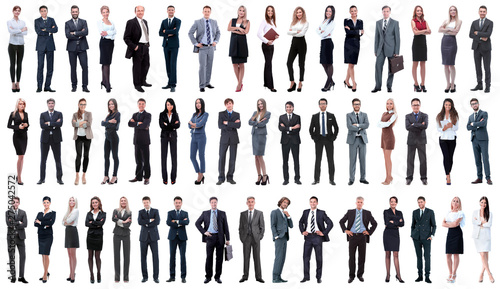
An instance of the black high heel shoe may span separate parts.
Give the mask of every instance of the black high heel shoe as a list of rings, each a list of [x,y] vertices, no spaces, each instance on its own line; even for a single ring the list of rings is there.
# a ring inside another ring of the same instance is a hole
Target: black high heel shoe
[[[425,85],[420,84],[421,91],[425,93],[427,92],[426,87],[425,89]]]
[[[263,177],[263,176],[259,174],[258,177],[258,181],[254,183],[257,185],[260,185],[262,181]]]
[[[401,283],[405,283],[401,278],[396,275],[396,279]]]
[[[352,92],[356,92],[357,88],[356,88],[352,88]],[[356,84],[355,82],[356,86],[357,87],[357,83]],[[355,86],[351,86],[353,87]]]
[[[261,184],[261,185],[265,186],[266,184],[270,184],[269,180],[269,176],[267,174],[263,176],[267,177],[265,178],[265,182],[263,177]]]
[[[109,183],[110,180],[108,176],[107,179],[101,182],[101,185],[103,185],[107,183]]]
[[[334,82],[330,82],[328,85],[321,89],[321,91],[326,92],[330,90],[333,90],[334,88],[335,83]]]
[[[450,93],[455,93],[456,91],[456,84],[454,84],[453,87],[453,89],[450,89]]]
[[[385,281],[386,283],[390,282],[390,275],[387,275]]]
[[[97,273],[97,282],[100,283],[101,283],[101,274],[99,273]]]
[[[109,181],[109,185],[112,185],[117,183],[118,181],[117,177],[115,180],[115,182]]]
[[[286,89],[288,90],[286,91],[291,92],[295,90],[296,90],[296,83],[294,83],[291,88]]]
[[[90,283],[93,284],[95,283],[94,275],[92,272],[90,278]]]
[[[445,93],[449,93],[451,86],[451,85],[444,90]]]
[[[414,85],[414,92],[421,92],[422,91],[419,85]]]
[[[302,90],[302,86],[298,88],[297,87],[297,92],[301,92]]]
[[[203,176],[201,180],[199,182],[197,181],[193,182],[196,184],[194,185],[200,185],[202,182],[204,185],[204,181],[205,177]]]
[[[344,84],[345,88],[346,86],[350,89],[352,89],[352,86],[348,85],[344,79]]]

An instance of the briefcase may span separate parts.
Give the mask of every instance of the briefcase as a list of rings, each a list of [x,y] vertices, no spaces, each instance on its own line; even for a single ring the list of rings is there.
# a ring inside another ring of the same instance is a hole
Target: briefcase
[[[225,260],[228,261],[232,259],[233,258],[233,254],[232,245],[227,245],[224,250],[225,256]]]
[[[400,56],[396,56],[389,59],[389,62],[390,72],[394,74],[395,73],[400,71],[404,69],[404,60],[402,55],[398,55]]]

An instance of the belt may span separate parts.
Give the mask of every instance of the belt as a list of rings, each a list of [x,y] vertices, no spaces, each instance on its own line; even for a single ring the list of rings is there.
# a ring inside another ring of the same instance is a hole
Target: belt
[[[213,46],[213,44],[202,44],[202,46]]]
[[[362,233],[353,233],[353,236],[361,235],[365,235]]]
[[[138,43],[138,45],[142,45],[148,47],[150,46],[149,42],[147,43]]]

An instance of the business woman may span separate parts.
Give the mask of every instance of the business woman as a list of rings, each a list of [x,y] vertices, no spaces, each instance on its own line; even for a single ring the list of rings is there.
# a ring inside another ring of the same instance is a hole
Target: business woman
[[[461,201],[459,197],[453,197],[451,204],[451,209],[446,216],[443,221],[442,226],[448,228],[448,232],[446,242],[446,252],[447,262],[449,273],[449,277],[447,280],[448,283],[455,283],[456,279],[456,274],[459,263],[459,255],[463,253],[464,249],[463,238],[463,233],[461,227],[465,226],[465,216],[462,210],[462,206]]]
[[[121,197],[120,200],[119,207],[113,211],[112,221],[115,222],[115,227],[113,231],[114,266],[115,272],[115,283],[118,283],[120,280],[120,254],[121,246],[123,243],[123,257],[124,261],[123,268],[123,281],[128,284],[129,280],[129,275],[130,253],[130,227],[132,218],[132,214],[129,208],[128,199],[125,197]]]
[[[257,111],[253,112],[252,116],[249,121],[249,124],[252,128],[251,135],[252,133],[252,142],[253,154],[255,157],[255,162],[256,168],[258,175],[258,179],[255,184],[258,185],[267,185],[269,182],[269,177],[267,174],[265,162],[263,157],[265,153],[266,142],[267,138],[267,124],[269,121],[271,114],[267,109],[266,101],[261,97],[257,102]]]
[[[455,65],[455,60],[457,52],[457,45],[456,36],[460,30],[462,22],[459,18],[457,9],[454,5],[449,8],[449,15],[447,20],[443,22],[439,29],[439,33],[443,33],[443,37],[441,43],[442,64],[444,65],[445,74],[447,85],[444,93],[452,92],[453,94],[456,90],[455,79],[456,74]]]
[[[100,283],[101,281],[101,259],[100,257],[102,249],[103,243],[103,226],[106,220],[106,213],[102,211],[102,206],[101,201],[99,197],[96,196],[91,199],[90,210],[87,214],[84,225],[88,227],[87,238],[86,242],[88,251],[88,262],[90,273],[90,283],[94,283],[95,281],[94,276],[93,267],[94,255],[97,269],[97,282]]]
[[[171,181],[171,185],[176,183],[177,169],[177,130],[180,126],[180,122],[175,103],[172,98],[168,98],[165,103],[165,107],[163,111],[159,116],[159,123],[161,130],[161,154],[162,174],[163,182],[166,186],[168,183],[167,161],[168,149],[169,143],[170,147],[171,165],[172,165],[170,177]]]
[[[120,112],[118,111],[118,107],[116,99],[112,98],[108,100],[108,114],[105,119],[101,122],[101,126],[105,127],[104,154],[105,163],[104,174],[104,178],[101,184],[109,183],[111,185],[117,183],[117,174],[119,163],[118,150],[119,138],[117,132],[119,128],[120,122]],[[110,156],[111,152],[113,156],[113,166],[114,164],[112,179],[109,178]]]
[[[308,29],[309,25],[307,21],[305,10],[300,6],[295,8],[291,24],[289,30],[286,34],[293,36],[291,45],[288,56],[287,63],[288,72],[290,81],[291,81],[290,88],[287,89],[288,92],[292,92],[297,88],[297,92],[301,92],[302,88],[302,82],[304,81],[305,61],[306,54],[307,50],[307,45],[305,39],[305,35]],[[298,89],[294,78],[293,63],[298,54],[299,58],[299,65],[300,73]]]
[[[19,19],[19,16],[21,12],[21,7],[17,5],[13,7],[13,18],[7,21],[7,25],[10,36],[8,50],[10,61],[10,73],[12,84],[12,92],[20,92],[20,88],[19,84],[21,76],[22,66],[22,62],[24,54],[24,36],[27,35],[27,29],[26,25],[24,21]]]
[[[50,262],[49,257],[53,240],[53,232],[52,227],[55,221],[56,217],[56,212],[50,209],[51,201],[51,197],[45,196],[43,200],[44,211],[38,213],[34,224],[38,231],[38,236],[39,254],[42,255],[42,259],[44,270],[43,276],[39,280],[45,283],[50,275],[48,271],[49,264]]]
[[[412,73],[414,81],[414,92],[427,92],[425,85],[426,64],[427,58],[427,52],[426,35],[430,35],[431,33],[430,25],[428,23],[424,18],[423,8],[419,5],[415,6],[411,23],[412,30],[414,35],[412,47],[413,59]],[[417,75],[417,68],[420,63],[420,71],[421,81],[419,85]]]
[[[13,142],[16,153],[18,157],[17,166],[17,181],[18,185],[23,185],[22,178],[21,178],[24,160],[24,156],[26,151],[28,138],[27,132],[29,125],[28,113],[25,112],[26,102],[24,99],[20,98],[16,101],[16,105],[14,111],[10,113],[8,122],[7,127],[13,130]]]
[[[443,156],[443,163],[445,171],[447,185],[451,185],[451,179],[450,174],[452,169],[453,163],[453,157],[456,146],[456,139],[457,137],[456,132],[459,126],[459,118],[458,113],[455,109],[453,100],[449,98],[446,98],[443,103],[442,109],[436,118],[437,125],[437,129],[440,135],[439,138],[439,143]]]
[[[472,236],[474,240],[477,252],[481,255],[482,267],[480,275],[479,282],[482,283],[485,271],[486,271],[492,284],[495,281],[489,267],[488,261],[489,253],[491,250],[491,229],[493,216],[489,208],[489,202],[487,196],[481,197],[479,204],[481,209],[474,211],[472,220],[473,226],[473,231]]]
[[[68,255],[69,259],[69,264],[70,272],[69,276],[66,280],[72,283],[76,282],[75,281],[75,271],[77,262],[76,257],[76,249],[79,248],[79,237],[77,228],[79,215],[78,204],[77,198],[71,196],[68,201],[68,208],[66,213],[64,216],[62,223],[66,228],[65,231],[65,248],[67,248]]]
[[[383,149],[385,164],[386,172],[386,177],[382,185],[387,185],[391,184],[393,179],[392,174],[392,167],[391,154],[394,149],[395,145],[395,137],[393,132],[393,128],[398,116],[394,102],[395,101],[391,98],[386,101],[386,109],[377,125],[378,127],[382,128],[381,144],[381,148]]]
[[[355,80],[354,67],[357,63],[360,49],[360,37],[364,34],[363,21],[357,18],[358,11],[356,6],[352,5],[349,10],[351,15],[350,19],[346,18],[344,21],[344,28],[346,33],[344,45],[344,63],[348,64],[346,79],[344,81],[344,86],[346,86],[354,92],[357,90],[357,84]],[[352,79],[352,86],[349,84]]]
[[[77,153],[75,162],[76,174],[74,185],[79,185],[79,174],[81,165],[82,153],[83,149],[83,165],[82,184],[86,184],[86,173],[88,165],[89,159],[89,153],[91,142],[93,135],[91,125],[92,127],[92,113],[85,110],[87,104],[85,99],[81,98],[78,103],[78,111],[73,114],[72,121],[72,125],[74,128],[74,134],[73,139],[75,142],[76,153]]]
[[[195,114],[194,112],[191,119],[188,123],[191,133],[190,158],[193,164],[195,170],[198,175],[195,185],[199,185],[204,182],[205,164],[205,150],[207,138],[205,132],[205,126],[209,115],[208,112],[205,112],[205,104],[203,98],[198,98],[195,102]],[[196,153],[198,150],[199,164],[196,158]]]
[[[400,271],[399,260],[399,251],[400,243],[399,228],[404,226],[404,220],[402,212],[396,209],[398,202],[398,198],[394,196],[390,198],[390,208],[385,210],[383,214],[384,215],[385,229],[383,235],[383,241],[385,253],[385,257],[386,269],[387,272],[385,282],[390,282],[391,251],[393,254],[394,264],[396,271],[396,278],[400,283],[404,283],[401,277]]]
[[[111,92],[112,88],[110,82],[110,65],[112,61],[112,56],[114,48],[114,41],[116,34],[116,28],[113,22],[109,20],[109,6],[103,6],[99,9],[103,18],[97,23],[99,32],[101,37],[99,42],[100,54],[100,61],[102,72],[101,90],[104,85],[107,93]]]
[[[248,48],[246,34],[248,34],[250,29],[250,23],[247,17],[247,10],[245,6],[241,5],[238,9],[238,17],[231,20],[228,25],[228,29],[231,33],[229,52],[229,56],[231,57],[234,71],[236,77],[238,82],[236,89],[236,92],[241,92],[243,85],[243,80],[245,69],[244,65],[247,61],[248,53]]]
[[[323,21],[316,30],[321,39],[320,58],[320,63],[323,67],[327,76],[327,80],[324,87],[321,90],[324,92],[334,88],[335,83],[332,78],[333,74],[333,53],[334,45],[332,39],[333,35],[333,30],[335,25],[334,21],[335,15],[335,10],[334,6],[330,5],[325,9],[324,19]]]
[[[274,41],[280,37],[277,33],[276,18],[275,8],[271,5],[266,7],[265,18],[261,23],[257,33],[257,35],[262,42],[262,49],[265,60],[264,73],[264,87],[268,88],[272,92],[277,92],[274,86],[272,71],[272,62],[274,51]],[[268,39],[264,36],[272,29],[276,32],[275,39]]]

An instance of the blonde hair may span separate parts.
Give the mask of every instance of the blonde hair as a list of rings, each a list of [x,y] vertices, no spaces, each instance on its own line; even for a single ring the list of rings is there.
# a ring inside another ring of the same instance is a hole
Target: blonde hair
[[[69,201],[72,199],[74,199],[75,203],[75,205],[73,209],[77,209],[78,207],[78,201],[76,197],[71,196],[68,200],[68,206],[66,214],[64,216],[63,221],[67,221],[66,220],[71,213],[73,211],[69,205]]]
[[[105,5],[101,7],[100,10],[101,14],[103,11],[104,10],[108,10],[109,13],[110,11],[110,10],[108,6]]]
[[[126,204],[125,211],[128,213],[130,213],[129,204],[128,199],[124,196],[123,195],[120,199],[119,205],[117,209],[118,212],[121,212],[123,209],[121,205],[121,199],[125,199],[126,200]]]
[[[448,13],[448,19],[444,22],[442,27],[445,27],[452,22],[452,18],[450,14],[450,11],[452,7],[455,8],[456,13],[455,20],[456,25],[458,25],[460,22],[458,11],[457,7],[453,5],[451,6],[450,7]]]
[[[301,7],[299,6],[297,7],[296,7],[293,13],[293,20],[291,24],[291,26],[293,26],[299,22],[299,20],[296,15],[297,11],[300,10],[301,10],[303,15],[301,20],[300,21],[301,23],[305,23],[307,22],[305,10]]]
[[[453,200],[457,199],[458,201],[458,210],[461,211],[462,209],[462,204],[460,198],[457,196],[455,196],[452,200],[452,201],[451,205],[450,205],[452,212],[453,210],[453,204],[452,206]]]
[[[242,19],[243,21],[241,22],[245,22],[249,21],[247,19],[247,9],[244,5],[240,5],[242,6],[239,6],[237,16],[237,20],[239,17],[239,11],[242,7],[244,11],[244,15]]]
[[[260,115],[260,117],[261,121],[264,117],[267,111],[267,107],[266,102],[263,98],[259,98],[257,102],[257,110],[255,114],[252,118],[252,120],[256,120],[257,116]],[[263,107],[262,112],[259,108],[258,102],[261,101],[263,105]]]
[[[24,103],[25,107],[23,111],[24,112],[25,112],[26,106],[26,101],[24,99],[20,98],[16,101],[16,103],[15,108],[12,114],[14,117],[15,115],[18,111],[18,107],[20,102]]]

